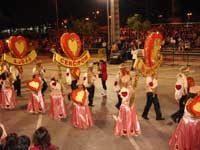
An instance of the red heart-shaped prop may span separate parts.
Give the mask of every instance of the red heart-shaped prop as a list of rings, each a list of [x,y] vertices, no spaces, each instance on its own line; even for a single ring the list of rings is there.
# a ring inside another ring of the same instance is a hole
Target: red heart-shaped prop
[[[76,67],[75,68],[71,68],[71,74],[74,78],[79,79],[80,75],[80,68]]]
[[[1,39],[0,41],[0,55],[3,53],[4,49],[4,43]]]
[[[38,92],[41,86],[41,82],[39,78],[34,78],[36,79],[29,80],[27,83],[29,89],[34,91],[37,92]]]
[[[121,92],[121,94],[124,98],[125,97],[129,94],[126,92]]]
[[[183,87],[181,85],[177,84],[176,87],[177,90],[179,90]]]
[[[24,37],[20,36],[14,37],[16,36],[12,36],[9,38],[9,42],[8,45],[9,49],[13,52],[14,55],[15,53],[15,56],[21,59],[27,54],[28,50],[28,48],[26,40]]]
[[[149,86],[153,87],[151,86],[153,86],[153,82],[149,82]]]
[[[81,48],[81,41],[78,35],[74,33],[65,33],[61,36],[60,41],[60,43],[63,50],[65,54],[69,56],[70,58],[74,60],[79,56]]]
[[[200,96],[195,97],[193,100],[192,100],[188,102],[186,107],[189,112],[195,116],[200,117]]]
[[[86,100],[86,92],[83,88],[79,88],[74,90],[73,90],[71,94],[71,97],[74,102],[79,104],[84,105],[84,104]]]

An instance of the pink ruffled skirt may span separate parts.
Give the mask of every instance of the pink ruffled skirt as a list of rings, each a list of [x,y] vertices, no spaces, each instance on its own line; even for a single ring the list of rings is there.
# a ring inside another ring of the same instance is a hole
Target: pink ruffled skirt
[[[79,128],[83,128],[85,129],[90,127],[93,126],[93,122],[91,112],[88,106],[89,105],[83,105],[83,106],[73,103],[72,106],[72,111],[71,122],[73,126]]]
[[[123,135],[129,137],[132,135],[137,136],[141,133],[140,125],[138,120],[135,107],[130,108],[130,107],[123,104],[120,107],[119,114],[118,112],[118,117],[115,124],[114,130],[114,134],[117,136],[121,136]]]
[[[34,92],[31,93],[31,97],[30,99],[27,107],[27,111],[30,113],[45,113],[46,110],[45,107],[44,99],[41,92],[36,93]]]
[[[171,150],[173,150],[176,146],[177,150],[200,150],[200,119],[196,120],[186,120],[183,118],[182,118],[176,129],[171,138],[169,142],[170,147],[171,145]]]
[[[51,101],[50,107],[50,111],[49,113],[50,117],[54,118],[52,119],[57,119],[66,118],[67,116],[67,110],[65,101],[63,96],[61,94],[59,95],[51,95],[50,98],[50,103]]]
[[[11,109],[15,108],[17,103],[16,96],[15,92],[13,88],[5,88],[1,90],[1,92],[0,105],[2,109]]]

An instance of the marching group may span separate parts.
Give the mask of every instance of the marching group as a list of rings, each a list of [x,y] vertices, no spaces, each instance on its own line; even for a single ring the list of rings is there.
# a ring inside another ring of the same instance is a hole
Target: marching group
[[[197,134],[200,130],[200,120],[196,117],[190,115],[186,108],[187,100],[192,97],[193,98],[199,94],[200,90],[198,86],[195,86],[193,78],[188,78],[187,75],[188,68],[182,68],[180,72],[177,76],[177,80],[175,90],[175,98],[179,104],[179,110],[171,116],[174,122],[179,122],[179,124],[172,136],[169,143],[172,149],[177,148],[178,150],[182,150],[186,148],[189,150],[197,150],[200,145],[200,136]],[[119,71],[114,82],[114,89],[118,98],[118,103],[114,106],[119,109],[118,116],[112,116],[115,120],[114,133],[118,137],[123,135],[129,137],[133,135],[137,136],[141,134],[141,131],[134,102],[135,92],[137,85],[138,76],[137,71],[130,71],[130,67],[125,64],[121,64],[119,67]],[[67,84],[71,86],[71,92],[67,98],[72,100],[72,109],[71,122],[72,126],[85,129],[93,126],[93,121],[90,107],[94,106],[93,101],[95,89],[95,81],[97,76],[94,72],[94,63],[90,63],[88,66],[87,71],[81,76],[80,68],[67,68],[65,75]],[[22,68],[14,66],[10,66],[6,63],[2,63],[1,68],[1,86],[0,107],[3,109],[11,109],[15,108],[17,103],[16,96],[21,96],[20,77],[23,72]],[[27,107],[27,111],[30,113],[43,113],[47,112],[44,97],[44,93],[48,86],[48,85],[44,77],[46,70],[43,68],[41,60],[37,60],[34,68],[33,69],[32,81],[37,82],[38,80],[40,87],[38,91],[31,89],[31,95]],[[59,74],[55,74],[51,78],[49,85],[51,89],[50,96],[50,103],[49,116],[59,120],[67,117],[67,107],[65,101],[65,87],[60,78]],[[151,105],[154,105],[156,116],[156,120],[164,120],[161,111],[157,93],[156,90],[158,86],[157,73],[152,71],[146,77],[146,81],[145,85],[147,100],[142,116],[144,120],[149,120],[148,115]],[[33,144],[36,148],[30,150],[42,150],[45,146],[52,150],[56,147],[50,143],[50,136],[46,128],[42,127],[36,130],[33,137]],[[107,65],[105,61],[101,60],[98,63],[98,76],[101,80],[103,89],[102,94],[103,98],[107,96],[107,90],[106,81],[108,77],[107,70]],[[0,132],[2,129],[1,139],[6,141],[5,143],[9,142],[9,138],[13,139],[17,139],[18,143],[23,142],[28,138],[10,134],[7,137],[3,125],[1,125]],[[191,130],[192,134],[188,135]],[[30,138],[28,142],[30,146]],[[40,141],[46,141],[43,143]],[[4,150],[8,150],[5,147]]]

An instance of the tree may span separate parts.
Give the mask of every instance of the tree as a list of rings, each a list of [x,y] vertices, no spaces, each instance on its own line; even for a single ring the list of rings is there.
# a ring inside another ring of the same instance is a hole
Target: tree
[[[134,30],[135,30],[137,34],[138,31],[146,31],[150,29],[151,25],[150,21],[148,20],[144,20],[142,16],[143,15],[138,14],[134,14],[134,16],[128,17],[127,22],[128,27],[129,27]]]
[[[84,48],[84,36],[89,35],[91,35],[94,31],[95,33],[95,31],[97,24],[95,22],[84,20],[86,19],[78,19],[74,21],[73,20],[72,25],[73,31],[77,33],[81,36],[83,45],[83,50]]]

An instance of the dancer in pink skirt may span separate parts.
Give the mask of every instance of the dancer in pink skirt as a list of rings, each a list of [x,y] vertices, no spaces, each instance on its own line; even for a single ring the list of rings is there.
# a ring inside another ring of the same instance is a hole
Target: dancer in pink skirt
[[[62,86],[55,77],[53,77],[50,82],[51,93],[50,94],[50,102],[51,102],[50,106],[50,110],[49,114],[53,119],[57,119],[66,118],[67,116],[67,110],[65,101],[62,91]]]
[[[72,111],[71,122],[73,126],[79,128],[83,128],[85,129],[90,127],[93,126],[93,122],[91,113],[90,108],[89,109],[87,98],[88,100],[88,95],[87,91],[84,87],[82,81],[79,80],[77,83],[78,88],[72,91],[71,96],[71,97],[73,101],[72,107]]]
[[[190,90],[189,94],[192,95],[193,98],[189,99],[187,103],[186,102],[185,110],[184,114],[178,125],[176,129],[172,135],[170,140],[169,143],[171,150],[199,150],[200,148],[200,109],[199,105],[200,101],[200,86],[193,86],[195,87],[191,87]],[[198,96],[194,96],[198,94]]]
[[[39,84],[39,87],[34,87],[36,88],[29,87],[31,90],[31,94],[29,102],[27,107],[27,111],[30,113],[45,113],[46,109],[45,108],[45,104],[43,96],[41,90],[42,80],[39,76],[39,72],[36,71],[34,75],[33,74],[33,78],[30,82],[34,83],[32,84],[36,83],[34,84],[37,85]]]
[[[136,109],[134,103],[134,86],[135,82],[134,79],[137,79],[130,76],[130,72],[128,71],[127,73],[123,74],[124,75],[120,77],[121,81],[121,83],[120,83],[122,88],[120,90],[119,95],[120,95],[122,99],[122,103],[119,110],[118,117],[114,116],[114,118],[116,121],[114,129],[114,134],[117,136],[121,136],[123,135],[129,137],[133,135],[137,136],[141,133],[140,126],[136,112]]]
[[[0,105],[2,109],[14,109],[17,103],[15,91],[12,82],[13,84],[12,74],[8,72],[3,73],[6,75],[4,75],[5,79],[4,77],[2,81],[1,98]]]

